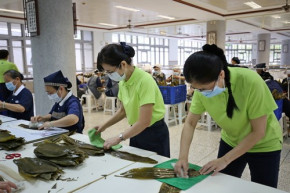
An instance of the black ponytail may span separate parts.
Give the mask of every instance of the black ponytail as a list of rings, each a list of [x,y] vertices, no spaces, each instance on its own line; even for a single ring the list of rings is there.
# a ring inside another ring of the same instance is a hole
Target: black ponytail
[[[216,45],[209,45],[207,44],[202,47],[203,51],[198,52],[194,53],[186,60],[183,71],[186,81],[190,83],[194,81],[203,84],[212,82],[217,80],[221,70],[224,70],[225,74],[225,85],[228,89],[229,96],[226,110],[228,118],[232,118],[234,109],[238,110],[236,103],[233,96],[230,81],[230,72],[228,68],[226,58],[222,49],[217,47]]]
[[[133,58],[135,54],[135,50],[130,46],[125,44],[127,43],[124,42],[119,43],[121,44],[111,44],[107,45],[104,47],[102,49],[99,53],[97,59],[97,67],[99,71],[103,71],[104,70],[102,66],[104,63],[108,64],[112,66],[119,67],[120,64],[123,60],[130,64],[132,63],[132,56]]]

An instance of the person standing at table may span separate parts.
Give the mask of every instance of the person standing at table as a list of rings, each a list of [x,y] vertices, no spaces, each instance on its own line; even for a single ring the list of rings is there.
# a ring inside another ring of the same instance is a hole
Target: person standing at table
[[[8,59],[9,54],[8,50],[6,50],[2,49],[1,51],[0,49],[0,100],[6,100],[11,93],[6,87],[4,79],[4,73],[9,70],[12,70],[19,71],[17,67],[14,63],[9,62]]]
[[[65,77],[63,75],[61,71],[58,71],[44,78],[45,88],[49,99],[55,102],[55,103],[48,115],[40,116],[36,116],[31,118],[31,122],[45,122],[39,129],[43,129],[51,127],[59,127],[71,131],[75,131],[79,133],[82,133],[84,126],[84,119],[82,107],[78,98],[73,95],[70,89],[72,86],[71,82]]]
[[[6,116],[12,117],[18,119],[30,120],[31,117],[34,116],[33,99],[32,93],[26,88],[25,87],[22,82],[23,78],[23,75],[17,71],[13,70],[9,70],[4,73],[4,78],[5,84],[8,90],[12,92],[5,101],[0,101],[0,109],[7,112]]]
[[[267,86],[257,73],[246,68],[232,67],[228,67],[227,63],[223,50],[214,45],[207,44],[203,46],[203,51],[197,52],[191,55],[186,61],[184,65],[184,74],[187,82],[189,82],[195,90],[191,105],[190,110],[183,129],[181,138],[179,160],[175,166],[175,170],[178,175],[182,175],[182,170],[187,172],[188,168],[188,161],[189,147],[193,137],[194,131],[201,114],[207,111],[215,121],[222,129],[221,134],[221,139],[218,154],[218,158],[211,161],[206,164],[201,168],[200,173],[204,174],[220,172],[240,178],[247,163],[251,172],[251,181],[266,185],[273,187],[277,187],[282,143],[282,134],[280,126],[273,111],[278,108]]]
[[[109,127],[127,117],[129,124],[132,126],[119,135],[106,140],[103,147],[107,149],[117,144],[124,140],[130,138],[130,146],[156,152],[160,155],[170,157],[169,134],[168,127],[164,121],[165,107],[161,93],[157,85],[151,75],[144,71],[132,65],[132,58],[136,54],[133,48],[122,41],[121,44],[110,44],[106,46],[99,52],[97,62],[98,69],[101,71],[105,70],[110,78],[115,81],[119,81],[119,90],[118,97],[122,103],[121,107],[116,114],[101,126],[96,126],[96,134],[102,132]]]

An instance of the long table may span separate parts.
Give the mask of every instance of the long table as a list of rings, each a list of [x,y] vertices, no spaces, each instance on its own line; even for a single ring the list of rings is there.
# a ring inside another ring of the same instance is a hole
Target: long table
[[[35,180],[22,182],[25,186],[21,193],[37,193],[41,192],[60,193],[74,192],[83,193],[92,193],[96,192],[107,193],[119,192],[134,193],[139,192],[137,193],[159,192],[161,182],[154,180],[140,180],[117,177],[114,175],[118,175],[133,168],[146,167],[151,167],[154,165],[150,164],[138,163],[117,158],[107,154],[104,156],[99,157],[91,156],[88,158],[80,165],[74,168],[64,168],[64,174],[62,174],[61,179],[68,179],[64,181],[59,180],[53,181]],[[255,193],[286,193],[280,190],[234,177],[219,173],[215,176],[211,176],[187,190],[181,192],[194,193],[207,193],[211,192],[224,193],[242,193],[246,192]],[[32,143],[25,145],[16,151],[0,151],[0,163],[8,167],[18,173],[18,168],[13,162],[13,160],[4,160],[7,153],[20,153],[24,157],[35,157],[33,151],[35,147],[34,147]],[[150,157],[156,160],[161,163],[170,159],[162,156],[156,155],[156,153],[124,145],[121,150],[147,157]],[[88,143],[89,143],[88,135],[74,134],[72,138]],[[7,179],[16,182],[14,180],[0,170],[0,175]],[[53,189],[54,185],[56,188]]]
[[[48,181],[40,180],[24,181],[25,189],[20,192],[23,193],[33,193],[46,192],[50,191],[50,193],[58,192],[59,193],[66,193],[77,189],[88,184],[96,181],[112,174],[135,163],[135,162],[120,159],[112,156],[106,153],[105,156],[91,156],[85,160],[82,164],[76,167],[63,168],[64,170],[64,174],[62,174],[61,179],[66,179],[69,181],[63,181],[59,180],[55,181]],[[17,166],[13,163],[13,160],[5,160],[6,153],[20,153],[24,157],[36,157],[33,152],[34,148],[35,148],[32,143],[31,144],[27,144],[17,151],[0,151],[0,164],[6,165],[11,169],[17,172],[18,170]],[[124,146],[121,151],[127,151],[143,156],[148,157],[156,153],[128,146]],[[79,134],[74,134],[72,138],[83,141],[87,143],[89,142],[88,136]],[[8,176],[4,173],[0,171],[0,175],[3,175],[6,179],[14,181]],[[56,184],[56,190],[51,188]]]

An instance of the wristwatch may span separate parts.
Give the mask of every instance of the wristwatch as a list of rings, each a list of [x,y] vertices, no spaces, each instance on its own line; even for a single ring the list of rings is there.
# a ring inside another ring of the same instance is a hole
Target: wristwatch
[[[121,140],[122,141],[124,141],[125,140],[123,136],[123,133],[121,133],[120,132],[119,137]]]

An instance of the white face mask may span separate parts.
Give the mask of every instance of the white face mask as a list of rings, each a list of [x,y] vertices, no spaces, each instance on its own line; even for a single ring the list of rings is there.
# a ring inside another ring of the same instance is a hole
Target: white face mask
[[[48,98],[56,103],[60,102],[62,99],[62,98],[58,96],[57,92],[53,94],[48,94]]]
[[[121,77],[121,74],[120,76],[118,72],[113,72],[115,73],[108,74],[109,78],[113,80],[118,82],[124,80],[125,78],[125,72]]]

